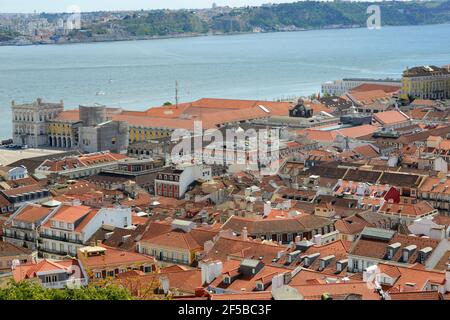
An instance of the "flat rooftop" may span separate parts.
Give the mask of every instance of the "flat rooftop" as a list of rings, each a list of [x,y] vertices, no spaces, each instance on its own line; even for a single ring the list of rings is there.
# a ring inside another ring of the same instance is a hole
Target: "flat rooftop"
[[[18,150],[0,149],[0,165],[8,165],[15,162],[23,159],[36,157],[41,156],[52,155],[61,153],[66,152],[60,150],[38,149],[33,149],[29,148],[31,149]]]

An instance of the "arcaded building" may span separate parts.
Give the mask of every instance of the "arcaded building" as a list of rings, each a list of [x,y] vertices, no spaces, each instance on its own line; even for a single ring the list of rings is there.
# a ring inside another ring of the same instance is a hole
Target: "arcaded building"
[[[50,143],[47,133],[47,129],[48,123],[57,117],[60,112],[64,110],[63,100],[58,103],[50,103],[44,102],[39,98],[35,101],[28,104],[17,104],[13,101],[11,105],[12,111],[12,126],[13,140],[14,144],[22,145],[26,145],[33,148],[37,147],[46,146]]]

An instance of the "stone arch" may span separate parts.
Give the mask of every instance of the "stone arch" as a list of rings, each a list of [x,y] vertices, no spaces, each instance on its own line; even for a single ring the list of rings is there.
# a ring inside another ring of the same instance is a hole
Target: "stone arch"
[[[62,147],[65,148],[67,147],[67,144],[66,137],[63,137],[62,140]]]
[[[72,146],[71,138],[69,138],[71,137],[67,138],[67,148],[71,148]]]
[[[58,139],[57,147],[58,145],[58,147],[62,147],[62,142],[61,137],[56,138]]]
[[[52,147],[53,145],[53,141],[52,137],[49,137],[49,146]]]

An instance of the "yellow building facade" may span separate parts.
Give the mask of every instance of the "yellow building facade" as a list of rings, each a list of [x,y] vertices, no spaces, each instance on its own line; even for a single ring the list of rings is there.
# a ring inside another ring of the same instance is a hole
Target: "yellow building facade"
[[[404,71],[402,79],[402,93],[401,97],[404,99],[412,98],[429,99],[435,100],[436,99],[450,99],[450,70],[447,68],[441,68],[433,66],[424,66],[420,67],[415,67]]]
[[[130,126],[129,135],[129,137],[130,143],[137,142],[141,142],[159,138],[168,137],[172,134],[173,130],[171,129],[166,129],[147,127],[140,127]]]

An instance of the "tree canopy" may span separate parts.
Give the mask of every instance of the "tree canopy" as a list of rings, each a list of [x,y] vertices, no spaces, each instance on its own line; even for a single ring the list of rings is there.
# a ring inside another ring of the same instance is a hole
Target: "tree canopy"
[[[131,300],[132,298],[128,290],[120,286],[112,284],[98,285],[91,284],[84,288],[68,289],[70,288],[60,289],[47,289],[37,282],[33,281],[24,281],[20,282],[10,281],[6,287],[7,288],[0,288],[0,300]]]

